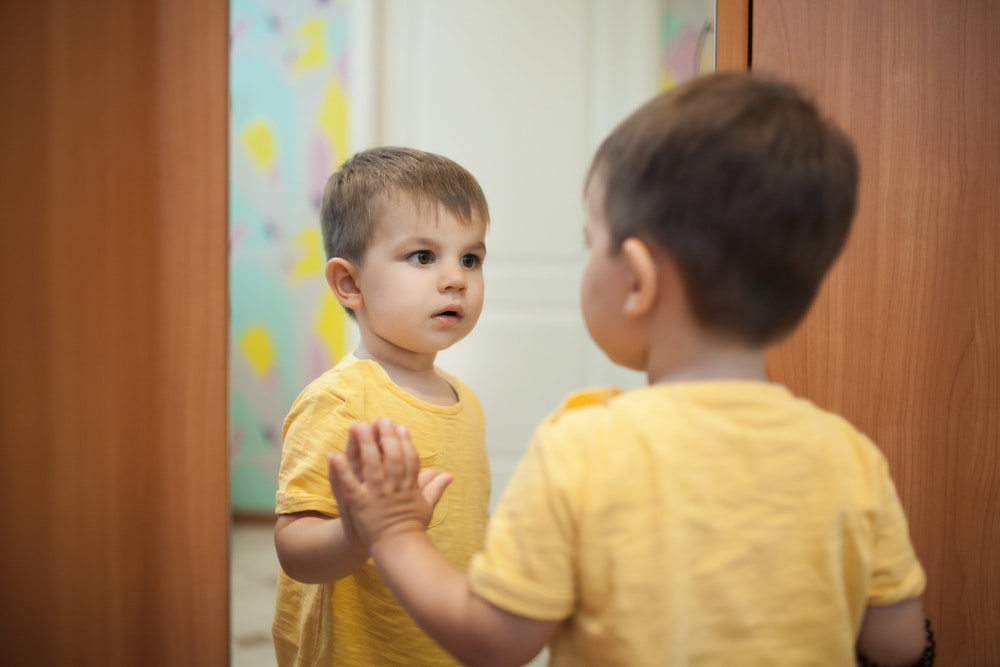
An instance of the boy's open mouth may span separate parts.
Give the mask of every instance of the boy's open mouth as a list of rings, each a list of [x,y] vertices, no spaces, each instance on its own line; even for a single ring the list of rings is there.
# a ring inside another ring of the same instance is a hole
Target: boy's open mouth
[[[438,318],[461,318],[462,316],[461,311],[456,309],[446,309],[435,314],[433,317]]]

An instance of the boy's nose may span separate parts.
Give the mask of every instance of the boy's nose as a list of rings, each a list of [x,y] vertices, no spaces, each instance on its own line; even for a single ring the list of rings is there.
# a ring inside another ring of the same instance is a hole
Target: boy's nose
[[[467,279],[466,270],[457,263],[448,263],[445,267],[440,277],[440,287],[442,291],[464,291],[467,286]]]

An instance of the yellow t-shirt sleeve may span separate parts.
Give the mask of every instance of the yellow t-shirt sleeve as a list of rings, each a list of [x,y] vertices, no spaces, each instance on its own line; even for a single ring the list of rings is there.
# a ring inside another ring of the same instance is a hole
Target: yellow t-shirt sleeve
[[[544,438],[537,435],[515,471],[489,523],[484,551],[474,557],[469,569],[470,584],[477,595],[508,612],[526,617],[548,620],[559,620],[569,616],[575,602],[573,582],[574,574],[574,521],[566,499],[560,491],[559,472],[553,469],[544,446]]]
[[[305,391],[295,402],[284,423],[282,453],[276,498],[276,514],[285,514],[310,510],[336,517],[339,513],[329,482],[326,456],[333,452],[342,452],[346,446],[349,425],[353,420],[349,413],[348,404],[344,397],[329,389],[313,389]]]
[[[604,404],[619,392],[615,390],[595,390],[574,394],[537,429],[526,453],[504,491],[489,525],[484,550],[473,559],[469,571],[471,587],[477,595],[510,613],[543,620],[560,620],[571,616],[577,599],[576,583],[579,548],[577,542],[578,528],[573,509],[579,502],[581,458],[575,447],[589,438],[566,433],[567,424],[560,419],[565,413],[586,407]]]
[[[872,577],[869,592],[869,605],[882,606],[917,597],[923,593],[926,583],[925,573],[918,560],[910,540],[908,523],[889,472],[887,461],[880,455],[878,472],[882,483],[882,510],[877,520],[874,549]]]

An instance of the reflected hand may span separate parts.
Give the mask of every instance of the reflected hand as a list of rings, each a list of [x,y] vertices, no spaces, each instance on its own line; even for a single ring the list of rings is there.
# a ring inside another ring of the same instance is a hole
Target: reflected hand
[[[420,472],[418,455],[405,427],[395,425],[387,419],[378,419],[371,425],[360,423],[353,424],[350,429],[348,443],[344,454],[329,456],[329,475],[334,492],[362,543],[370,547],[379,540],[415,530],[423,532],[430,521],[433,509],[452,480],[452,475],[430,469]]]

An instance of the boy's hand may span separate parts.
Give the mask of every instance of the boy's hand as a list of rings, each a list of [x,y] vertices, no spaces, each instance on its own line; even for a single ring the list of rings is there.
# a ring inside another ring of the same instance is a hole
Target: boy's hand
[[[345,454],[329,456],[329,474],[332,488],[343,513],[349,517],[352,530],[366,546],[370,547],[379,540],[412,531],[423,532],[430,521],[433,509],[453,477],[433,470],[419,471],[419,457],[406,429],[380,418],[372,425],[357,423],[351,426]]]
[[[367,555],[367,549],[365,544],[361,539],[354,526],[349,505],[341,503],[338,495],[338,491],[334,483],[336,478],[332,473],[332,469],[328,467],[328,475],[334,495],[338,498],[338,508],[345,536],[355,551],[361,554]],[[360,480],[362,477],[360,468],[354,467],[353,470],[356,477]],[[349,435],[349,445],[352,437]]]
[[[353,522],[348,504],[340,504],[338,497],[338,507],[340,514],[340,519],[342,523],[345,537],[357,553],[366,555],[367,551],[365,544],[358,534]],[[334,493],[336,497],[336,489]]]

